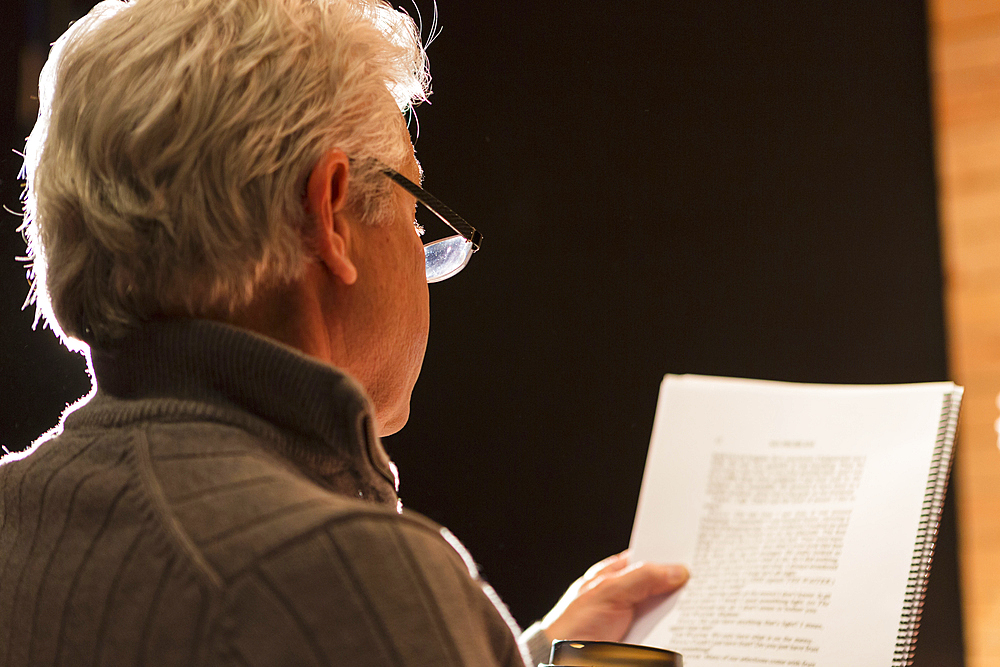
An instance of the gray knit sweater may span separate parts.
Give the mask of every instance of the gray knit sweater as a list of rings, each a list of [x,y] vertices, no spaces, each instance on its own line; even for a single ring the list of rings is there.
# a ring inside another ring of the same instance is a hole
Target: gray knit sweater
[[[202,321],[171,321],[151,325],[110,348],[91,352],[98,392],[65,417],[62,432],[42,439],[27,455],[9,455],[0,466],[0,665],[7,667],[54,665],[428,665],[523,666],[524,657],[515,638],[515,625],[457,540],[425,517],[397,509],[393,470],[373,429],[367,399],[351,378],[288,348],[234,328]]]

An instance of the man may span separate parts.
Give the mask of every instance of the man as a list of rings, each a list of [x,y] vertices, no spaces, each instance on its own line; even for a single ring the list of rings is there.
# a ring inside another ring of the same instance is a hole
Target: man
[[[683,585],[684,568],[629,564],[623,554],[598,564],[571,588],[553,612],[517,639],[515,624],[459,543],[445,529],[398,507],[394,469],[378,439],[404,426],[428,331],[428,283],[459,271],[480,242],[479,234],[415,185],[421,177],[401,112],[426,93],[426,61],[411,20],[372,0],[110,0],[99,5],[58,41],[42,74],[39,119],[26,149],[26,226],[38,311],[69,346],[89,350],[96,389],[25,455],[8,456],[0,467],[0,665],[519,665],[542,661],[551,638],[622,639],[639,604]],[[417,197],[439,211],[460,234],[425,249],[412,217]]]

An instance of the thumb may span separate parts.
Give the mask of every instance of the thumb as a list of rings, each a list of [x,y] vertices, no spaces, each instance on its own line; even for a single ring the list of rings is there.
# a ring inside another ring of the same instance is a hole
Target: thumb
[[[653,597],[674,592],[689,580],[689,571],[681,564],[637,563],[605,579],[604,585],[599,587],[602,596],[620,603],[635,605]]]

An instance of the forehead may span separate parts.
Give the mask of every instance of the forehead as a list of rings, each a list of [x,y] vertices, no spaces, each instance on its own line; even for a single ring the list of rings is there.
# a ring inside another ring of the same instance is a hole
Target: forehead
[[[400,109],[387,88],[378,104],[383,104],[387,111],[390,106],[397,112],[392,115],[396,134],[405,151],[405,156],[401,164],[393,165],[400,173],[416,183],[422,183],[423,173],[421,165],[417,161],[406,117],[406,112]]]
[[[415,152],[407,137],[407,145],[408,149],[402,163],[398,169],[399,173],[415,183],[422,184],[423,178],[423,169],[416,157]]]
[[[421,184],[423,180],[423,169],[416,157],[415,152],[407,124],[402,113],[398,117],[398,126],[401,136],[401,140],[407,148],[405,157],[403,163],[400,167],[399,171],[405,176],[416,183]]]
[[[422,184],[423,180],[423,169],[412,150],[404,161],[403,168],[401,173],[415,183]]]

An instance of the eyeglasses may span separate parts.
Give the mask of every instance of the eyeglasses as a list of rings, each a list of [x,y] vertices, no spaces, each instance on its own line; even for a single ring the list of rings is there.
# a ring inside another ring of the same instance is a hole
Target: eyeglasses
[[[428,283],[438,282],[454,276],[466,266],[473,253],[480,249],[484,237],[461,217],[431,194],[396,171],[380,164],[382,172],[402,187],[433,214],[458,234],[424,244],[426,277]]]

